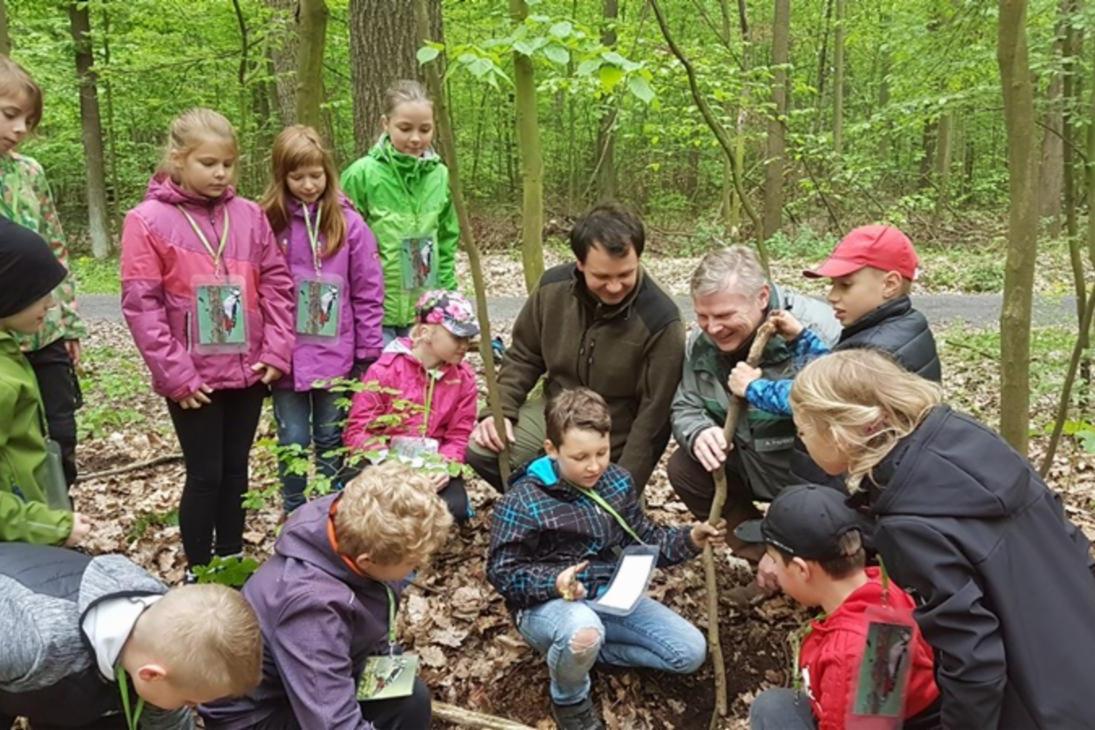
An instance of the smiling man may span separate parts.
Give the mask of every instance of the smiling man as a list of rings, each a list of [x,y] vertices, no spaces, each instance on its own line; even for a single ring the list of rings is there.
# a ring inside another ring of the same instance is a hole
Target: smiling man
[[[614,205],[598,206],[577,221],[569,237],[576,262],[548,269],[518,315],[498,380],[510,449],[510,464],[516,468],[542,452],[545,435],[543,398],[528,396],[543,376],[545,397],[569,388],[588,387],[606,399],[611,415],[611,459],[628,470],[641,491],[668,442],[670,405],[680,376],[685,337],[679,309],[639,264],[646,238],[642,223],[632,214]],[[502,436],[485,410],[471,437],[467,461],[485,480],[502,490],[496,455],[503,449]]]
[[[769,500],[794,481],[789,470],[796,430],[791,419],[748,406],[740,419],[731,445],[724,443],[723,427],[729,402],[728,378],[736,364],[745,360],[757,329],[772,311],[787,310],[831,347],[836,340],[841,327],[825,303],[770,284],[753,250],[740,245],[707,253],[693,274],[690,287],[698,328],[688,339],[682,378],[672,405],[672,430],[680,447],[670,459],[667,472],[674,490],[698,519],[707,519],[714,491],[713,471],[720,468],[727,470],[728,496],[723,512],[728,528],[727,543],[741,556],[758,560],[760,552],[732,537],[733,528],[744,520],[760,516],[753,503],[754,499]],[[797,363],[790,345],[777,334],[765,348],[760,365],[764,377],[774,379],[790,378],[804,363]]]

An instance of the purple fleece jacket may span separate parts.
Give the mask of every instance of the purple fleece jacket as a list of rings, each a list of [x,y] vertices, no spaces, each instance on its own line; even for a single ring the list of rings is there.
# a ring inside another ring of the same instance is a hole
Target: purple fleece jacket
[[[268,716],[291,709],[300,727],[312,730],[368,730],[374,726],[364,720],[355,698],[357,682],[367,656],[387,650],[388,607],[384,584],[353,573],[332,550],[326,530],[332,503],[339,495],[331,495],[308,503],[294,511],[275,543],[275,552],[248,581],[242,592],[257,614],[263,638],[263,677],[259,686],[246,697],[218,702],[198,708],[208,728],[231,730],[249,728]],[[391,586],[398,600],[399,586]]]

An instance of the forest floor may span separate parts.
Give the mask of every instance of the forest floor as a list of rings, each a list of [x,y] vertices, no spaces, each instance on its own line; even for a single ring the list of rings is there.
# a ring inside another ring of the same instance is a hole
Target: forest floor
[[[452,538],[407,591],[400,617],[400,635],[405,644],[422,655],[425,676],[436,698],[462,707],[503,716],[541,728],[551,728],[545,664],[518,636],[501,600],[486,581],[484,571],[492,506],[499,496],[486,484],[472,479],[469,490],[478,515]],[[148,391],[145,369],[123,324],[93,321],[85,352],[84,390],[86,403],[79,416],[81,438],[77,456],[84,476],[179,451],[163,402]],[[119,475],[84,479],[73,490],[76,506],[96,523],[87,547],[96,552],[122,552],[173,585],[182,578],[183,564],[176,511],[183,480],[183,464],[177,461]],[[787,637],[809,614],[778,597],[743,611],[723,601],[720,626],[728,674],[731,715],[721,727],[744,729],[749,701],[762,689],[790,683],[791,652]],[[594,696],[610,728],[704,728],[713,704],[712,669],[706,664],[695,676],[679,677],[647,671],[596,670]],[[948,398],[956,406],[993,424],[998,407],[998,334],[954,326],[937,332]],[[1051,421],[1073,339],[1066,328],[1046,328],[1035,330],[1031,412],[1037,434],[1030,449],[1037,464],[1045,447],[1044,425]],[[1095,457],[1076,438],[1066,437],[1054,462],[1050,484],[1062,493],[1070,516],[1095,537]],[[703,628],[706,624],[702,566],[698,560],[658,573],[651,594]],[[676,524],[691,520],[667,483],[663,460],[646,492],[648,511],[657,520]],[[279,506],[271,503],[249,515],[245,537],[248,553],[260,560],[270,553],[277,530]],[[272,416],[265,413],[252,460],[252,487],[276,493],[276,470],[270,446],[274,435]],[[746,569],[719,556],[721,589],[752,580]],[[498,321],[493,328],[508,339],[509,321]],[[472,357],[473,367],[482,368],[477,356]]]

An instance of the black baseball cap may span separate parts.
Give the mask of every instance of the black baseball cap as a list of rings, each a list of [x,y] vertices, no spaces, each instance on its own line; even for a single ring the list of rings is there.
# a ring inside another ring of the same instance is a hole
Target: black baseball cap
[[[846,504],[847,495],[835,488],[813,484],[802,484],[786,488],[772,502],[763,520],[754,520],[740,524],[733,533],[740,539],[749,543],[767,543],[790,555],[808,560],[821,561],[845,557],[840,548],[840,539],[847,531],[856,530],[865,533],[869,524],[867,519]]]

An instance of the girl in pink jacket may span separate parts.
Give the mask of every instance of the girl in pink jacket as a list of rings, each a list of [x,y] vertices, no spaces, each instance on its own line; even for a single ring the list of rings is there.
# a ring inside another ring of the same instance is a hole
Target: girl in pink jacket
[[[191,581],[194,567],[207,564],[213,557],[241,554],[244,517],[242,497],[248,486],[248,458],[267,387],[289,369],[293,343],[292,278],[263,211],[255,203],[236,196],[232,185],[239,149],[233,127],[222,115],[196,107],[172,121],[164,162],[149,184],[145,200],[126,215],[121,242],[122,312],[150,372],[154,391],[165,398],[183,453],[187,472],[178,518]]]
[[[479,335],[479,327],[471,304],[457,292],[435,290],[424,293],[416,305],[416,323],[410,337],[394,339],[362,378],[365,388],[355,394],[343,438],[345,445],[351,449],[366,452],[373,461],[395,455],[435,472],[434,484],[457,521],[466,521],[471,513],[463,476],[450,474],[449,464],[462,464],[469,436],[476,423],[477,389],[474,372],[463,360],[472,339]]]
[[[331,380],[359,376],[378,358],[383,347],[381,328],[384,294],[382,273],[375,236],[340,191],[336,168],[318,133],[313,128],[295,124],[280,132],[271,151],[272,179],[261,203],[281,248],[285,251],[293,280],[296,341],[292,355],[291,371],[271,389],[280,446],[288,450],[294,447],[306,455],[313,442],[317,475],[325,478],[332,487],[338,487],[342,468],[342,426],[346,410],[338,405],[344,396],[329,386]],[[289,465],[298,455],[291,450],[279,459],[284,510],[287,514],[306,502],[307,477]]]

